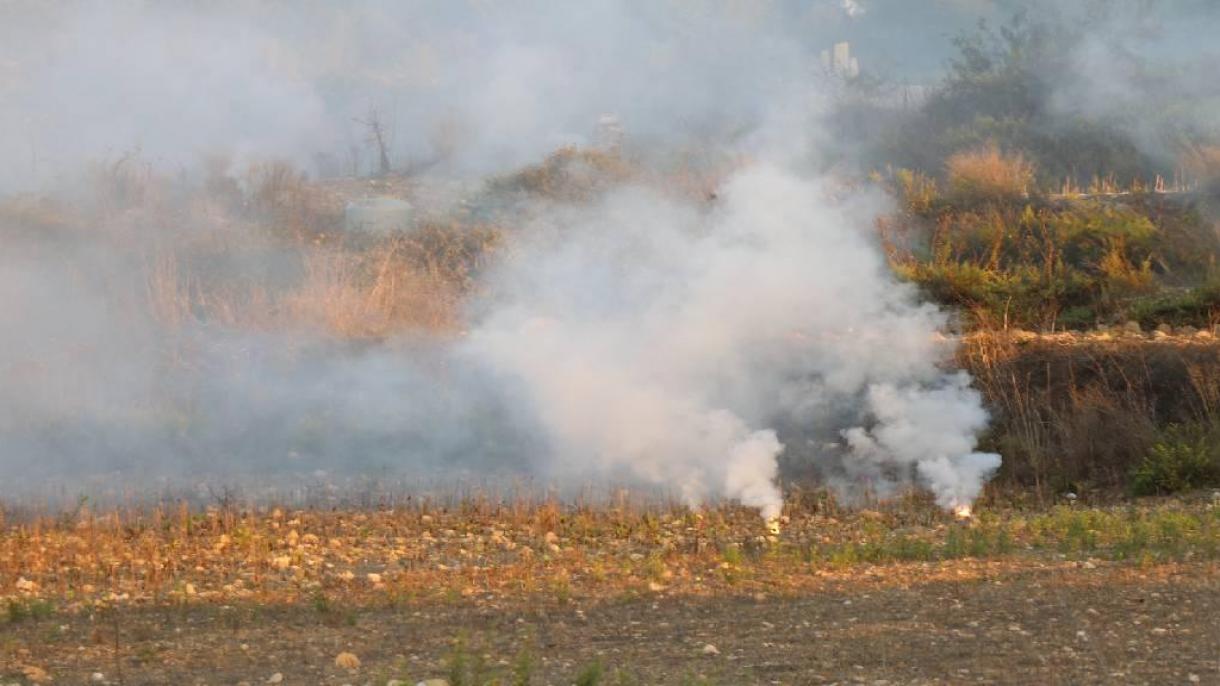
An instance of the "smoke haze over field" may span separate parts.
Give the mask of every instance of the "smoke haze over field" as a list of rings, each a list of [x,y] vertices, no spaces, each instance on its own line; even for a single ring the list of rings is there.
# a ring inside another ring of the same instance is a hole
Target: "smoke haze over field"
[[[821,146],[833,137],[821,122],[839,91],[821,70],[820,51],[847,38],[867,70],[894,67],[893,79],[933,82],[950,49],[947,38],[980,18],[1000,19],[1018,4],[982,0],[662,3],[268,2],[174,3],[9,2],[0,5],[0,192],[34,191],[0,218],[0,479],[11,496],[35,481],[104,473],[197,480],[232,474],[397,473],[419,476],[518,474],[568,484],[605,480],[670,489],[693,502],[730,497],[777,515],[780,460],[804,460],[846,493],[887,493],[912,482],[929,487],[946,508],[971,502],[1000,460],[975,448],[988,417],[967,377],[942,367],[952,351],[941,337],[949,318],[893,277],[871,234],[873,217],[890,208],[879,192],[843,191]],[[302,322],[274,326],[200,314],[204,281],[270,300],[316,273],[315,246],[296,235],[296,244],[251,220],[249,164],[277,157],[329,175],[369,174],[377,165],[367,141],[370,116],[384,123],[394,166],[440,178],[502,175],[542,159],[564,143],[589,144],[597,120],[613,112],[627,131],[623,166],[661,165],[698,150],[729,168],[706,193],[680,193],[631,174],[577,201],[531,198],[505,229],[505,244],[474,275],[453,331],[413,327],[354,341]],[[1091,83],[1087,102],[1055,98],[1058,111],[1109,114],[1141,87],[1120,74],[1100,82],[1079,79],[1109,64],[1098,37],[1073,50],[1079,68],[1055,78],[1069,92]],[[1170,36],[1193,5],[1167,3],[1152,11]],[[166,282],[192,306],[174,308],[153,285]],[[232,160],[207,173],[198,164],[208,158]],[[1117,19],[1096,29],[1097,37],[1119,31]],[[134,167],[140,182],[117,173]]]
[[[241,160],[283,157],[337,171],[373,169],[361,120],[374,108],[388,128],[394,160],[405,167],[443,161],[452,172],[498,172],[534,161],[558,145],[587,137],[599,114],[617,112],[638,141],[729,143],[787,106],[795,85],[811,83],[819,70],[817,55],[836,41],[849,39],[866,72],[899,82],[933,85],[951,54],[951,38],[983,19],[995,26],[1017,11],[1070,28],[1072,61],[1043,76],[1056,86],[1062,112],[1086,111],[1120,120],[1151,86],[1161,95],[1207,94],[1197,66],[1207,58],[1208,38],[1220,24],[1220,9],[1205,0],[1121,0],[1068,7],[1039,0],[900,0],[624,3],[601,0],[579,4],[450,2],[285,3],[263,0],[187,3],[9,2],[0,6],[0,190],[26,189],[78,170],[81,164],[140,150],[145,158],[168,168],[192,166],[203,156],[225,151]],[[1136,65],[1148,54],[1183,63],[1179,72],[1145,73]]]

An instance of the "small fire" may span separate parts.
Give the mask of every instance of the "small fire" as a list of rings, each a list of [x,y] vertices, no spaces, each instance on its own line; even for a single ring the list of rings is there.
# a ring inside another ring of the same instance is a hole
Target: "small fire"
[[[959,520],[966,520],[971,519],[973,515],[971,506],[968,504],[954,506],[953,510],[954,516]]]
[[[766,521],[766,527],[769,533],[774,536],[778,536],[780,533],[780,519],[777,517],[769,517]]]

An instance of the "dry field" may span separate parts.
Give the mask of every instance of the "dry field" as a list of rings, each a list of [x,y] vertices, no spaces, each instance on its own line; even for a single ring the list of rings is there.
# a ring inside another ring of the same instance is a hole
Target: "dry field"
[[[819,494],[794,494],[780,536],[770,536],[755,513],[729,507],[703,509],[638,505],[583,507],[548,502],[501,504],[474,499],[447,508],[418,502],[391,510],[327,511],[163,509],[99,514],[87,512],[7,523],[0,544],[0,683],[383,684],[446,678],[449,684],[1213,683],[1220,679],[1220,499],[1207,492],[1189,498],[1120,505],[1076,504],[1029,511],[985,503],[972,521],[958,522],[918,498],[851,512]]]

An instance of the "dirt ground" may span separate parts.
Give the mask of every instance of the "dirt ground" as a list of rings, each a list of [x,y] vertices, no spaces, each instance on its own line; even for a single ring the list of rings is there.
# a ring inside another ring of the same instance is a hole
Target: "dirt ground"
[[[316,602],[257,606],[205,604],[120,609],[33,619],[0,627],[0,683],[24,683],[23,666],[36,665],[59,683],[194,684],[274,683],[278,673],[286,684],[384,684],[394,677],[408,683],[449,676],[455,661],[464,661],[469,671],[512,684],[512,666],[528,655],[533,662],[529,684],[571,684],[590,662],[606,666],[604,683],[647,684],[942,684],[1220,683],[1220,569],[1213,563],[1154,566],[1069,563],[1039,567],[965,560],[937,565],[937,574],[902,574],[897,566],[868,568],[795,594],[637,595],[606,599],[515,597],[456,598],[449,601],[321,607]],[[342,652],[357,654],[362,664],[355,671],[335,667],[335,656]]]

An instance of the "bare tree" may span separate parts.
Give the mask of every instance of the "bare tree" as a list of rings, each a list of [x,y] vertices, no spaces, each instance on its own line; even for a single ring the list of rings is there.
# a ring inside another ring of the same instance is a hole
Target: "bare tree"
[[[387,143],[385,130],[378,111],[376,107],[370,106],[367,117],[363,120],[359,119],[354,120],[368,128],[368,142],[377,148],[379,163],[378,176],[387,176],[391,171],[391,167],[387,149]]]

